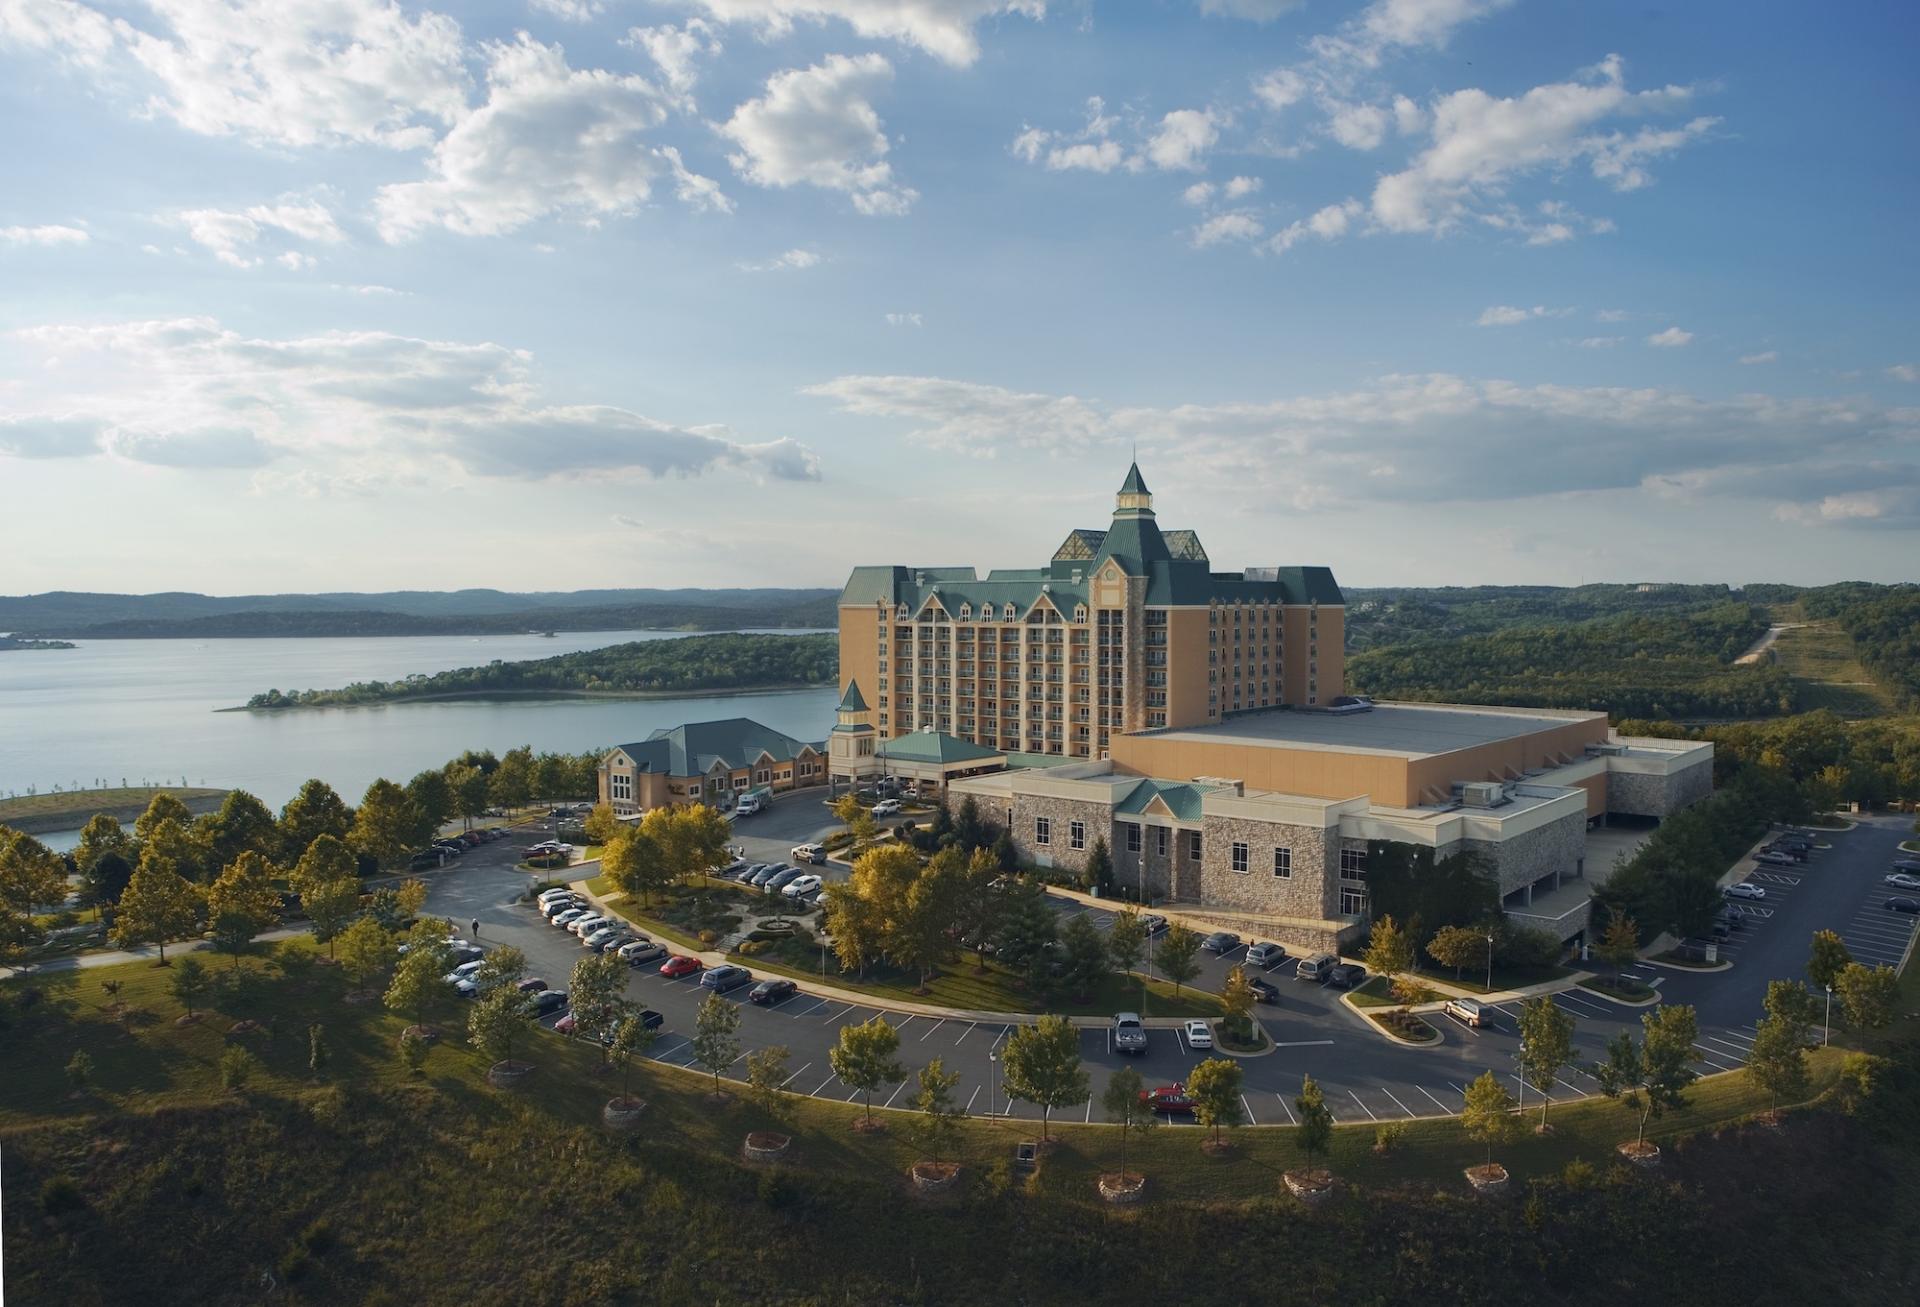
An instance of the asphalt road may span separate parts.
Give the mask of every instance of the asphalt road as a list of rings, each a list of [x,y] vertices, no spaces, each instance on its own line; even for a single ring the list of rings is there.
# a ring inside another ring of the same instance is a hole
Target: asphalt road
[[[1801,976],[1813,930],[1835,928],[1863,961],[1897,962],[1916,923],[1881,909],[1890,891],[1880,884],[1908,822],[1878,817],[1849,832],[1816,837],[1823,846],[1808,863],[1762,881],[1769,892],[1728,946],[1735,969],[1705,974],[1641,965],[1632,974],[1657,987],[1665,1002],[1694,1004],[1700,1020],[1699,1065],[1704,1073],[1743,1066],[1768,979]],[[1295,980],[1289,961],[1270,974],[1281,1001],[1257,1010],[1276,1051],[1244,1060],[1247,1119],[1256,1124],[1288,1124],[1303,1074],[1313,1074],[1341,1122],[1390,1121],[1455,1112],[1471,1079],[1491,1069],[1522,1093],[1514,1067],[1516,1007],[1503,1006],[1497,1028],[1477,1031],[1437,1017],[1442,1043],[1416,1049],[1385,1042],[1323,986]],[[797,995],[771,1010],[747,1005],[745,986],[727,996],[742,1005],[741,1054],[779,1044],[790,1049],[788,1088],[795,1093],[852,1100],[857,1094],[832,1074],[827,1055],[841,1026],[883,1015],[899,1030],[907,1081],[878,1091],[875,1104],[902,1103],[912,1095],[911,1076],[937,1055],[963,1077],[956,1096],[974,1113],[1004,1112],[1037,1120],[1038,1108],[1005,1100],[991,1056],[1012,1028],[1010,1023],[948,1020]],[[572,935],[546,924],[530,904],[518,901],[531,880],[512,866],[520,840],[482,847],[433,880],[427,911],[452,917],[463,930],[477,917],[482,945],[515,944],[527,954],[532,972],[562,989],[583,951]],[[666,1017],[662,1035],[649,1054],[655,1061],[686,1067],[696,1009],[707,994],[693,979],[665,980],[650,966],[632,971],[628,994]],[[771,860],[831,825],[823,810],[804,800],[783,802],[743,826],[749,856]],[[1621,1028],[1637,1028],[1642,1011],[1574,990],[1554,999],[1577,1019],[1575,1040],[1583,1064],[1600,1057],[1606,1040]],[[1150,1086],[1178,1080],[1208,1053],[1190,1051],[1180,1030],[1152,1029],[1145,1055],[1132,1060]],[[1113,1053],[1105,1029],[1082,1031],[1082,1052],[1093,1083],[1089,1102],[1054,1114],[1060,1120],[1095,1120],[1105,1078],[1127,1060]],[[1550,1096],[1561,1103],[1598,1092],[1586,1071],[1567,1068]],[[1208,955],[1198,986],[1217,990],[1245,947],[1218,958]],[[1060,898],[1061,915],[1092,910],[1097,924],[1110,924],[1111,914]]]

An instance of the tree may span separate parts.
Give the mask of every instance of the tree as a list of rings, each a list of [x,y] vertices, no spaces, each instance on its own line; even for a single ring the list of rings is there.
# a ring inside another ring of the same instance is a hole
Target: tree
[[[789,1077],[787,1069],[790,1052],[786,1046],[775,1045],[749,1054],[746,1059],[747,1081],[750,1096],[768,1118],[779,1122],[787,1115],[788,1106],[784,1085]]]
[[[462,818],[464,826],[470,830],[474,820],[484,816],[489,802],[489,777],[481,768],[457,762],[446,768],[446,778],[450,788],[453,814]]]
[[[710,1072],[713,1078],[713,1094],[720,1094],[719,1075],[739,1056],[739,1042],[737,1032],[740,1020],[739,1009],[715,992],[709,996],[697,1011],[695,1033],[691,1043],[694,1062]]]
[[[391,868],[400,864],[426,841],[432,829],[425,813],[401,787],[389,780],[378,779],[369,786],[358,809],[348,842],[354,849],[371,857],[383,868]]]
[[[424,906],[429,892],[425,883],[417,878],[403,880],[394,890],[397,906],[404,920],[409,920],[417,916]]]
[[[671,882],[672,876],[658,844],[642,829],[629,828],[615,832],[603,847],[601,859],[601,872],[613,886],[644,904]]]
[[[34,907],[56,904],[64,900],[67,892],[65,862],[33,836],[0,826],[0,955],[39,942],[44,933],[34,924]]]
[[[1521,1045],[1517,1058],[1521,1076],[1542,1095],[1541,1126],[1545,1128],[1550,1100],[1549,1093],[1560,1069],[1573,1064],[1575,1060],[1573,1041],[1575,1018],[1545,995],[1523,1000],[1517,1024]]]
[[[914,1105],[919,1114],[915,1120],[914,1133],[935,1164],[943,1160],[942,1155],[957,1134],[959,1121],[965,1110],[953,1101],[953,1090],[961,1078],[959,1072],[946,1072],[942,1058],[936,1056],[918,1075]]]
[[[329,834],[317,838],[293,874],[292,883],[311,922],[315,941],[328,944],[330,960],[335,956],[335,945],[340,935],[360,913],[360,882],[353,873],[337,874],[337,860],[343,860],[351,866],[352,855],[345,845]]]
[[[1080,1001],[1090,1000],[1109,971],[1109,956],[1107,942],[1086,913],[1079,913],[1069,919],[1060,936],[1064,967],[1061,982],[1067,991]]]
[[[1417,983],[1406,977],[1413,967],[1413,943],[1409,935],[1390,915],[1381,917],[1373,923],[1369,944],[1363,958],[1365,965],[1370,972],[1387,978],[1395,998],[1405,1007],[1418,1000],[1422,991]]]
[[[1516,1130],[1515,1101],[1492,1071],[1485,1071],[1468,1086],[1460,1118],[1462,1126],[1469,1136],[1487,1144],[1486,1165],[1491,1167],[1494,1146],[1511,1140]]]
[[[609,953],[595,954],[589,953],[576,962],[570,980],[568,1002],[575,1021],[575,1033],[595,1040],[602,1048],[602,1060],[605,1065],[605,1042],[601,1036],[611,1036],[618,1025],[633,1009],[634,1005],[625,993],[628,967],[617,955]]]
[[[171,994],[182,1006],[187,1017],[194,1017],[197,1004],[206,996],[212,982],[198,959],[189,955],[180,959],[170,978],[169,986]]]
[[[997,941],[997,959],[1035,990],[1045,988],[1058,930],[1058,918],[1049,906],[1044,887],[1032,878],[1019,877],[1006,887]]]
[[[976,952],[976,971],[986,971],[986,951],[992,944],[1005,915],[1006,895],[1000,882],[1001,872],[989,851],[974,846],[970,852],[955,898],[954,911],[959,941]],[[970,794],[961,806],[963,817],[973,800]]]
[[[1633,918],[1616,909],[1609,909],[1609,918],[1599,943],[1593,950],[1601,959],[1609,964],[1618,974],[1637,960],[1639,947],[1638,925]]]
[[[133,863],[129,857],[117,852],[110,851],[100,855],[82,875],[81,895],[84,902],[98,911],[116,907],[130,880],[133,870]]]
[[[715,809],[703,803],[655,809],[641,823],[660,845],[671,875],[684,878],[704,875],[732,861],[729,843],[731,828],[726,818]]]
[[[611,842],[616,833],[623,828],[610,803],[600,802],[591,808],[583,824],[586,836],[590,842],[604,846]]]
[[[1008,1096],[1035,1104],[1043,1111],[1042,1139],[1047,1139],[1051,1110],[1085,1101],[1089,1093],[1089,1078],[1081,1063],[1078,1032],[1064,1016],[1047,1015],[1031,1025],[1016,1026],[1003,1047],[1005,1088]]]
[[[1231,1059],[1214,1057],[1203,1061],[1188,1074],[1185,1084],[1188,1095],[1193,1100],[1196,1122],[1213,1130],[1212,1144],[1217,1148],[1221,1142],[1221,1128],[1241,1125],[1243,1117],[1242,1091],[1243,1073],[1241,1064]]]
[[[400,961],[385,994],[384,1001],[389,1010],[412,1015],[414,1026],[423,1026],[428,1011],[452,994],[452,988],[445,978],[451,960],[443,934],[424,933],[427,927],[438,923],[420,922],[409,936],[409,950]]]
[[[330,1058],[330,1049],[325,1037],[324,1026],[317,1023],[308,1026],[309,1048],[309,1073],[317,1078],[321,1075]]]
[[[411,1075],[419,1075],[430,1050],[430,1040],[423,1034],[412,1028],[403,1031],[397,1044],[397,1056]]]
[[[354,814],[330,785],[316,778],[304,782],[296,796],[283,806],[278,821],[283,859],[290,862],[299,859],[315,840],[324,835],[344,842],[353,828]]]
[[[247,791],[236,789],[228,792],[219,809],[199,821],[210,867],[226,868],[239,859],[243,853],[252,852],[269,861],[278,855],[281,842],[281,833],[274,815],[259,799]]]
[[[991,842],[991,825],[982,819],[976,797],[969,793],[964,796],[954,817],[954,828],[955,842],[970,855],[978,851]]]
[[[525,976],[527,963],[524,953],[516,946],[502,945],[488,951],[473,977],[477,997],[502,987],[514,988]]]
[[[1326,1153],[1331,1142],[1334,1117],[1325,1102],[1324,1093],[1310,1075],[1303,1077],[1302,1091],[1294,1101],[1294,1111],[1297,1121],[1297,1139],[1306,1156],[1307,1172],[1311,1177],[1315,1155]]]
[[[1252,1016],[1256,999],[1244,966],[1236,965],[1230,969],[1220,994],[1223,1013],[1223,1023],[1233,1034],[1234,1038],[1244,1043],[1252,1040]]]
[[[1198,975],[1201,965],[1197,955],[1201,941],[1201,935],[1176,922],[1168,927],[1155,951],[1154,963],[1165,977],[1174,983],[1177,997],[1182,985]]]
[[[339,960],[351,983],[359,990],[369,989],[379,982],[393,958],[393,945],[390,933],[372,916],[362,916],[353,921],[342,933],[339,939]]]
[[[1781,1019],[1794,1029],[1802,1044],[1807,1041],[1808,1032],[1818,1018],[1821,1009],[1819,1000],[1800,981],[1774,980],[1769,982],[1764,1000],[1764,1007],[1769,1017]]]
[[[882,1086],[904,1079],[904,1070],[896,1058],[899,1045],[898,1031],[877,1014],[866,1023],[841,1026],[837,1045],[829,1051],[829,1062],[834,1072],[841,1080],[862,1093],[868,1126],[872,1124],[871,1100],[873,1091]]]
[[[620,1100],[622,1107],[630,1107],[633,1103],[630,1087],[631,1065],[636,1056],[643,1055],[657,1037],[657,1031],[647,1026],[636,1016],[628,1016],[619,1024],[610,1053],[613,1060],[620,1070],[622,1086]]]
[[[533,765],[531,749],[523,746],[509,751],[500,757],[498,765],[487,779],[489,797],[494,804],[508,810],[513,810],[525,805],[531,796]]]
[[[563,757],[550,753],[543,753],[534,760],[531,771],[531,783],[532,797],[544,800],[564,797],[570,788],[567,762]]]
[[[1157,1123],[1153,1110],[1141,1101],[1143,1082],[1137,1069],[1127,1066],[1113,1073],[1102,1096],[1102,1104],[1109,1122],[1121,1129],[1121,1171],[1125,1173],[1129,1133],[1146,1135]]]
[[[1664,882],[1664,905],[1667,924],[1680,938],[1695,938],[1707,935],[1725,904],[1717,882],[1711,874],[1689,869],[1669,875]]]
[[[248,1050],[236,1044],[226,1048],[219,1061],[219,1075],[223,1087],[236,1093],[243,1091],[258,1065],[257,1061]]]
[[[825,914],[825,924],[832,937],[832,949],[842,972],[863,975],[867,964],[880,954],[884,941],[884,919],[878,905],[854,892],[850,886],[836,887]]]
[[[1139,913],[1129,907],[1116,914],[1107,936],[1107,951],[1113,967],[1131,976],[1144,955],[1147,941],[1146,931]],[[1144,978],[1142,984],[1144,1008]]]
[[[925,992],[928,981],[953,948],[951,935],[965,871],[963,856],[957,849],[949,848],[936,855],[904,888],[891,912],[886,947],[888,953],[899,966],[916,971],[921,979],[917,992]],[[910,862],[913,854],[898,845],[885,849],[887,853],[906,853]],[[862,855],[861,863],[878,855],[881,851]],[[857,868],[854,883],[856,893],[860,884]]]
[[[109,937],[119,947],[150,943],[158,944],[160,965],[166,965],[165,945],[192,933],[196,925],[198,897],[194,887],[178,873],[171,859],[155,854],[151,848],[145,851],[121,899]]]
[[[1806,972],[1813,984],[1823,990],[1834,988],[1841,974],[1853,959],[1843,939],[1834,930],[1815,931],[1812,937]]]
[[[1780,1098],[1800,1099],[1808,1093],[1810,1082],[1805,1056],[1806,1030],[1796,1025],[1790,1017],[1773,1014],[1759,1022],[1749,1052],[1746,1070],[1752,1081],[1769,1094],[1769,1117],[1778,1121]]]
[[[1457,982],[1466,966],[1488,966],[1493,945],[1490,941],[1490,932],[1457,925],[1447,925],[1440,928],[1427,943],[1426,952],[1439,965],[1452,968]]]
[[[1872,968],[1853,961],[1843,968],[1835,984],[1836,994],[1841,998],[1848,1022],[1861,1030],[1877,1029],[1889,1024],[1893,1018],[1898,979],[1893,968],[1884,965]]]
[[[855,791],[850,790],[831,802],[830,809],[836,818],[844,825],[851,827],[856,815],[866,810],[863,802]]]
[[[1088,852],[1082,872],[1083,887],[1105,892],[1113,885],[1113,866],[1108,844],[1103,836],[1096,836]]]
[[[1686,1104],[1684,1092],[1698,1077],[1690,1065],[1697,1032],[1695,1010],[1689,1006],[1661,1006],[1642,1016],[1644,1039],[1637,1045],[1630,1031],[1623,1030],[1607,1044],[1607,1058],[1595,1066],[1594,1073],[1603,1093],[1637,1114],[1636,1144],[1643,1144],[1646,1123]]]
[[[468,1019],[468,1035],[474,1046],[496,1063],[511,1063],[514,1045],[521,1034],[530,1028],[533,1016],[532,998],[509,985],[494,989],[474,1003]]]
[[[183,830],[190,827],[194,819],[190,808],[174,793],[163,790],[154,794],[147,808],[135,822],[134,835],[137,842],[144,845],[162,822],[173,821]]]
[[[405,794],[418,809],[430,833],[439,830],[454,814],[454,794],[445,769],[422,770],[405,785]]]
[[[114,905],[124,888],[138,854],[133,841],[117,820],[110,815],[102,813],[92,817],[82,829],[79,840],[72,852],[73,862],[81,877],[83,902],[99,910]],[[111,858],[109,866],[102,869],[101,862]]]
[[[222,873],[207,892],[207,911],[214,937],[214,947],[232,955],[235,969],[240,955],[260,932],[276,924],[279,918],[280,896],[272,883],[273,869],[262,854],[251,850],[243,852]]]
[[[315,837],[300,854],[288,875],[289,887],[304,900],[315,887],[344,879],[357,885],[357,860],[353,852],[342,839],[327,832]]]
[[[65,1074],[72,1092],[76,1096],[84,1094],[93,1081],[94,1062],[90,1054],[83,1050],[76,1050],[65,1067]]]

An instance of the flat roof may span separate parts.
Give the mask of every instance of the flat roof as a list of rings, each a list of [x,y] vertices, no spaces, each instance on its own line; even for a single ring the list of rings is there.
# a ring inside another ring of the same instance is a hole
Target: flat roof
[[[1606,719],[1604,713],[1516,710],[1400,704],[1378,704],[1364,712],[1336,713],[1279,709],[1238,715],[1213,725],[1143,732],[1143,738],[1302,749],[1374,753],[1418,759],[1525,736],[1583,721]]]

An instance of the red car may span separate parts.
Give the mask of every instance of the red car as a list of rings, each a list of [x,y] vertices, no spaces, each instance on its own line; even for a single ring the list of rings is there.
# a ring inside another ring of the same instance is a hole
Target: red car
[[[691,975],[702,969],[702,963],[693,957],[682,955],[673,955],[659,967],[659,974],[669,978],[678,978]]]
[[[1182,1083],[1176,1083],[1140,1092],[1141,1105],[1147,1106],[1153,1111],[1166,1114],[1191,1114],[1194,1109],[1194,1102],[1187,1094]]]

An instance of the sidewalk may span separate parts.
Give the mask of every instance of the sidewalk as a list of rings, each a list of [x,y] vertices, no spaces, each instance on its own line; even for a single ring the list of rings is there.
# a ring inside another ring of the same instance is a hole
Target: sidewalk
[[[0,967],[0,979],[90,969],[144,960],[158,960],[160,950],[155,946],[142,946],[136,949],[103,951],[68,956],[14,968]],[[211,941],[203,939],[188,939],[167,945],[170,957],[211,948]],[[258,935],[254,942],[283,940],[303,935],[306,931],[283,927]]]
[[[818,998],[908,1015],[991,1024],[1017,1024],[1034,1022],[1042,1014],[971,1010],[924,1003],[904,1002],[891,997],[847,989],[779,972],[768,972],[770,977],[794,980],[800,991]],[[603,912],[618,916],[645,934],[645,926],[630,919],[608,900],[587,889],[585,879],[569,886]],[[675,950],[698,959],[704,966],[731,965],[752,965],[738,963],[721,950],[690,950],[676,945]],[[1112,1016],[1076,1016],[1067,1018],[1077,1029],[1106,1029],[1112,1022]],[[1171,1017],[1143,1018],[1143,1024],[1151,1028],[1171,1029],[1183,1026],[1189,1018]]]

